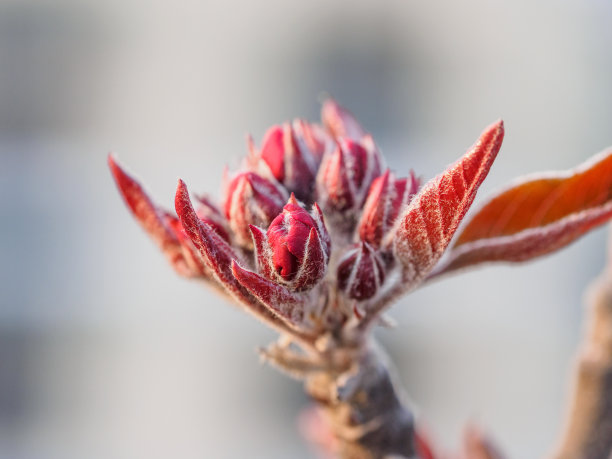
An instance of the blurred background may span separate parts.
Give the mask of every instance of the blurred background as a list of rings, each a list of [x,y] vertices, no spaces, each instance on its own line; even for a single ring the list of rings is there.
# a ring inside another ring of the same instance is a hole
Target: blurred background
[[[76,1],[0,0],[0,204],[1,224],[0,383],[0,459],[152,458],[308,458],[314,454],[298,434],[296,416],[307,403],[299,384],[258,363],[255,349],[273,340],[274,334],[195,283],[178,278],[126,211],[107,170],[106,155],[111,150],[145,183],[157,201],[171,209],[177,177],[182,177],[194,191],[219,190],[223,165],[235,165],[245,152],[244,137],[248,131],[259,141],[268,126],[294,117],[317,118],[322,94],[331,94],[355,113],[378,142],[392,167],[404,174],[410,168],[429,179],[466,151],[487,124],[503,116],[507,138],[478,200],[520,174],[573,167],[612,143],[612,3],[604,0],[416,2],[412,1],[224,1],[153,2],[141,0]],[[511,458],[542,458],[553,446],[563,414],[569,374],[582,327],[584,289],[604,266],[605,230],[599,229],[560,253],[523,266],[487,268],[434,283],[399,302],[391,312],[400,326],[378,334],[394,359],[421,421],[441,449],[457,448],[465,421],[475,421],[489,431]]]

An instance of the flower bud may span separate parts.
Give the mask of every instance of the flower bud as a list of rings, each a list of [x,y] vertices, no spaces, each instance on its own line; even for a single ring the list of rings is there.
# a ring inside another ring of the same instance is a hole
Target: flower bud
[[[384,281],[384,269],[381,261],[371,246],[365,242],[361,242],[352,249],[348,251],[339,263],[337,271],[338,289],[344,292],[350,298],[360,301],[368,299],[374,296]]]
[[[303,209],[292,194],[288,202],[284,207],[282,212],[272,222],[267,231],[267,242],[270,254],[268,260],[271,267],[269,271],[275,281],[285,284],[295,291],[304,290],[312,287],[324,277],[330,253],[330,241],[320,212],[316,208],[313,216]]]
[[[307,122],[303,120],[298,119],[293,122],[293,128],[297,138],[302,140],[315,158],[318,167],[327,148],[328,145],[332,143],[332,139],[322,126],[317,124]]]
[[[383,238],[391,228],[402,210],[411,200],[418,190],[419,181],[411,171],[410,177],[398,179],[388,170],[384,174],[373,181],[366,200],[358,227],[358,232],[360,239],[368,243],[375,248],[380,248]]]
[[[229,184],[227,188],[226,199],[224,209],[226,217],[239,245],[248,248],[252,248],[252,241],[249,228],[250,224],[267,227],[275,216],[281,212],[286,198],[286,191],[281,187],[252,172],[245,172],[237,175]]]
[[[320,169],[317,179],[317,198],[325,210],[331,213],[349,213],[360,208],[365,200],[367,191],[371,183],[381,172],[381,157],[373,142],[366,137],[362,143],[348,139],[340,139],[336,149],[331,155],[325,157]]]
[[[325,148],[325,139],[320,131],[317,131],[306,122],[296,120],[293,124],[285,123],[281,126],[274,126],[268,130],[262,143],[260,157],[267,165],[269,170],[276,180],[284,185],[290,191],[295,193],[300,199],[309,200],[312,194],[314,181],[319,164]]]
[[[323,104],[321,112],[321,118],[325,127],[331,134],[334,138],[344,137],[356,140],[360,140],[366,133],[363,128],[353,115],[349,111],[342,107],[334,99],[328,99]]]

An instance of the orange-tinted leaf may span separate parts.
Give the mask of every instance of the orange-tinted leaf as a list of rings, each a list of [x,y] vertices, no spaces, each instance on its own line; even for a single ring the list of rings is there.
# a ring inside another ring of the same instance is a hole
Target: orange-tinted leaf
[[[425,277],[431,270],[444,252],[462,219],[472,203],[478,188],[486,176],[501,146],[504,133],[503,121],[499,121],[488,127],[483,133],[475,145],[458,161],[447,169],[444,173],[427,183],[413,199],[402,216],[398,220],[398,225],[393,232],[395,253],[404,268],[404,279],[408,286],[413,286]]]
[[[608,151],[573,170],[565,173],[547,174],[526,180],[505,190],[488,201],[465,227],[451,251],[449,260],[435,274],[439,274],[479,263],[497,261],[520,262],[552,252],[570,243],[591,229],[612,217],[612,151]]]

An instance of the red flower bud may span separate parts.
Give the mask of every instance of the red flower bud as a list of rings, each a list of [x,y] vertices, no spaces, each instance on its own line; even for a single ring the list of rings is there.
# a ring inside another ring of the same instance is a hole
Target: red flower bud
[[[252,172],[245,172],[237,175],[230,183],[227,189],[226,199],[224,209],[230,228],[233,232],[238,244],[247,248],[252,248],[252,242],[249,228],[250,224],[267,227],[274,217],[280,213],[286,198],[286,191],[281,187],[267,180]]]
[[[359,140],[366,134],[363,128],[353,115],[346,109],[341,106],[333,99],[328,99],[323,104],[321,114],[322,121],[325,127],[335,138],[344,137]]]
[[[312,194],[314,179],[322,156],[325,149],[325,137],[318,131],[305,122],[297,120],[293,124],[285,123],[281,126],[274,126],[268,130],[262,143],[260,157],[267,165],[271,173],[277,181],[283,184],[289,191],[294,192],[300,199],[309,200]]]
[[[401,211],[411,200],[418,190],[419,181],[412,172],[408,178],[397,179],[388,169],[384,174],[373,181],[366,200],[358,227],[358,233],[361,240],[365,241],[375,248],[380,248],[383,238],[392,227]]]
[[[314,217],[303,209],[292,194],[288,202],[284,207],[282,213],[273,220],[267,231],[267,242],[269,249],[267,263],[271,265],[271,269],[262,268],[261,271],[272,276],[273,280],[286,284],[293,290],[304,290],[312,287],[324,277],[330,252],[330,241],[320,213],[315,207]],[[262,258],[266,256],[265,251],[258,252],[258,261],[261,266]]]
[[[338,289],[344,292],[348,297],[359,301],[368,299],[374,296],[384,281],[384,269],[381,261],[371,246],[365,242],[361,242],[352,249],[348,251],[339,263],[337,271]]]
[[[340,139],[334,153],[325,157],[320,169],[317,179],[317,198],[326,210],[332,213],[344,213],[359,209],[365,200],[367,191],[373,180],[380,175],[382,158],[368,135],[362,143],[348,139]]]

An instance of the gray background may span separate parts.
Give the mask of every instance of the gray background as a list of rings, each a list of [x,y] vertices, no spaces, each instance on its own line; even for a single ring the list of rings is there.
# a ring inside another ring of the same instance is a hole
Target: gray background
[[[245,152],[244,133],[251,132],[259,142],[267,126],[297,116],[316,119],[324,90],[352,109],[378,141],[393,169],[431,178],[465,151],[486,125],[502,116],[506,123],[506,141],[478,199],[520,174],[572,167],[612,143],[612,3],[605,1],[497,1],[429,2],[289,1],[157,2],[139,0],[77,1],[2,0],[0,4],[0,203],[1,227],[0,388],[0,458],[14,459],[263,457],[268,458],[311,457],[312,453],[297,433],[295,417],[307,402],[298,384],[259,364],[254,351],[275,336],[198,285],[177,278],[125,209],[106,170],[106,153],[111,150],[143,180],[159,202],[171,208],[177,177],[183,177],[194,191],[219,190],[223,165],[236,163]],[[443,280],[405,298],[391,310],[400,327],[378,333],[393,356],[422,421],[442,449],[456,448],[464,422],[474,420],[487,428],[512,458],[536,458],[548,453],[559,429],[570,366],[581,329],[583,290],[604,264],[605,231],[600,229],[557,255],[520,267],[494,267]]]

